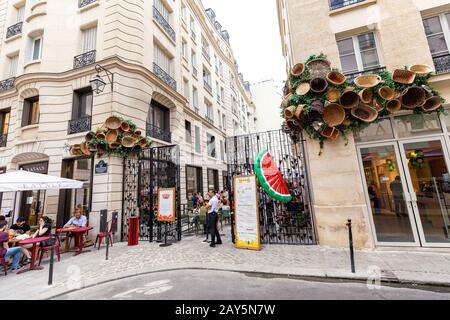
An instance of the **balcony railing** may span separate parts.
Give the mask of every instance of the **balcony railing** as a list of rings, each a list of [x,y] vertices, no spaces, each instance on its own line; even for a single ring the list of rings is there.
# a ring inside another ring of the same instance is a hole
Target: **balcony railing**
[[[158,10],[154,5],[153,8],[153,17],[166,32],[170,37],[173,41],[176,41],[176,34],[175,32],[169,23]]]
[[[0,93],[4,91],[6,91],[12,89],[14,86],[15,77],[11,77],[13,78],[9,78],[2,81],[0,81]]]
[[[75,69],[83,67],[88,65],[93,64],[96,62],[96,50],[94,50],[79,55],[74,57],[74,63],[73,68]]]
[[[214,120],[208,115],[205,115],[206,120],[211,124],[214,124]]]
[[[195,113],[199,114],[199,108],[198,107],[194,107],[194,109]]]
[[[78,133],[87,132],[91,130],[91,118],[90,116],[86,116],[78,119],[69,120],[68,131],[69,135]]]
[[[164,130],[150,123],[147,123],[146,132],[147,136],[149,136],[156,139],[171,143],[171,132]]]
[[[447,54],[435,56],[433,58],[434,63],[436,72],[436,74],[440,74],[449,73],[450,71],[450,53],[447,53]]]
[[[381,72],[386,71],[386,67],[376,67],[378,68],[367,69],[367,70],[350,73],[345,73],[345,75],[347,78],[347,80],[351,82],[359,76],[369,74],[375,74]]]
[[[19,22],[15,24],[9,27],[8,26],[6,38],[8,39],[9,38],[22,33],[22,30],[23,22]]]
[[[78,5],[79,9],[80,8],[84,7],[90,4],[99,1],[97,0],[79,0]]]
[[[198,74],[198,71],[196,67],[192,67],[193,71],[193,74],[196,78]]]
[[[210,84],[205,80],[204,81],[204,86],[205,90],[211,94],[212,94],[212,88]]]
[[[7,135],[0,135],[0,147],[6,147],[7,143]]]
[[[210,61],[210,55],[208,51],[209,50],[204,47],[202,47],[202,53],[205,58],[209,63]]]
[[[364,0],[330,0],[329,4],[330,8],[330,10],[335,10],[352,5],[358,3],[366,1]]]
[[[153,63],[153,71],[158,78],[159,78],[172,88],[172,89],[176,91],[177,89],[177,84],[175,80],[166,72],[159,66],[155,63]]]

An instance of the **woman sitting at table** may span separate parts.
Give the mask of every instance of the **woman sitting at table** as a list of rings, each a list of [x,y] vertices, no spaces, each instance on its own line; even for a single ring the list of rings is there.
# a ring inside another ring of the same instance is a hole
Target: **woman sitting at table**
[[[51,237],[51,223],[52,223],[51,219],[46,216],[45,216],[39,219],[39,229],[34,233],[33,238],[46,237]],[[51,239],[44,241],[43,240],[40,244],[41,247],[45,247],[52,246],[55,242],[55,241],[52,237]]]

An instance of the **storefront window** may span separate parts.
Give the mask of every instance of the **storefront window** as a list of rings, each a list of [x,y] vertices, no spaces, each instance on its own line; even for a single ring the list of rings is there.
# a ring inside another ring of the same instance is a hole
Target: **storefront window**
[[[202,172],[202,168],[189,166],[186,166],[186,195],[188,200],[192,199],[192,194],[195,193],[201,192],[203,194]]]
[[[207,170],[208,178],[208,191],[212,190],[219,191],[219,185],[218,170],[209,169]]]
[[[354,132],[354,136],[357,143],[368,142],[374,141],[383,140],[393,139],[394,137],[393,131],[390,119],[389,118],[381,121],[382,122],[372,124],[365,128]]]
[[[439,118],[437,114],[433,113],[434,114],[412,114],[403,116],[395,117],[395,125],[399,138],[403,138],[420,136],[433,134],[437,134],[442,133],[442,129]]]

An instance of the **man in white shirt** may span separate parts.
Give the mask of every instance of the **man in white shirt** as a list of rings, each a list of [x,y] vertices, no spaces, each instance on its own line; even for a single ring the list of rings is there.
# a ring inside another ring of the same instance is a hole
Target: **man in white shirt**
[[[218,231],[217,224],[218,220],[219,202],[216,192],[216,191],[211,190],[208,194],[210,198],[208,205],[208,212],[210,225],[209,227],[211,235],[211,242],[210,247],[215,247],[215,244],[222,244],[222,243],[219,232]],[[217,236],[217,243],[215,240]]]

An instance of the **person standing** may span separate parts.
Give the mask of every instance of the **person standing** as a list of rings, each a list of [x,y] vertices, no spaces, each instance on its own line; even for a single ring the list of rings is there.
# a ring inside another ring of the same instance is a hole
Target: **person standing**
[[[400,217],[403,215],[407,215],[405,205],[404,206],[403,189],[402,184],[400,176],[397,176],[394,181],[390,184],[390,188],[393,194],[395,211],[397,216]]]
[[[218,217],[219,205],[219,201],[217,196],[216,191],[211,190],[209,193],[210,201],[209,199],[208,210],[209,220],[210,224],[211,242],[210,247],[215,247],[216,244],[222,244],[222,243],[219,232],[217,227]],[[216,240],[217,237],[217,242]]]
[[[193,193],[192,198],[193,209],[197,209],[198,207],[198,203],[199,197],[198,199],[197,193]]]

